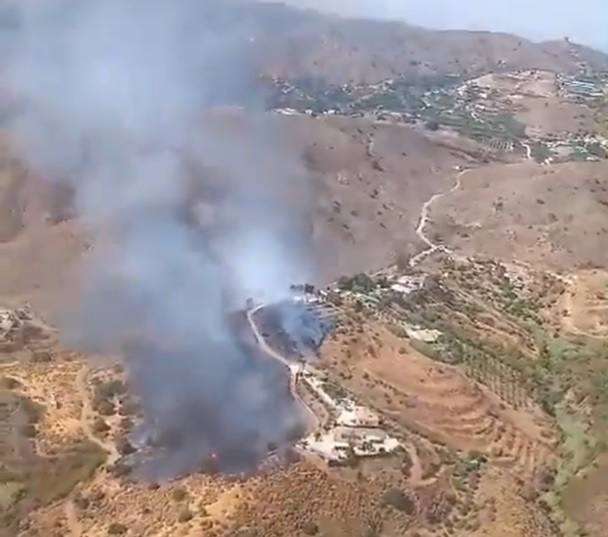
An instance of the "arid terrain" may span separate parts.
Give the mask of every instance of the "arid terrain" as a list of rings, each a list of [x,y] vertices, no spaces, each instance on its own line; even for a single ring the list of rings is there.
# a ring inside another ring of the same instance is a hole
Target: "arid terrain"
[[[270,445],[256,472],[219,473],[221,452],[201,460],[198,469],[167,480],[143,479],[133,469],[151,446],[136,440],[144,409],[132,388],[137,382],[124,355],[79,348],[71,337],[70,316],[80,299],[85,271],[106,237],[78,210],[74,191],[62,178],[35,171],[19,156],[15,134],[6,121],[0,134],[0,537],[308,537],[604,537],[608,514],[608,111],[608,55],[567,42],[534,43],[515,36],[485,32],[438,32],[395,23],[351,21],[274,5],[248,5],[235,23],[246,25],[249,52],[267,99],[263,113],[238,104],[203,112],[200,124],[246,148],[261,138],[282,141],[276,167],[289,154],[305,182],[277,184],[275,194],[306,218],[307,242],[314,269],[309,282],[293,282],[290,297],[280,304],[251,299],[239,306],[239,334],[260,360],[273,360],[302,418],[287,446]],[[215,201],[193,188],[183,214]],[[150,341],[170,356],[175,343],[156,333]],[[233,159],[246,168],[252,157],[245,148]],[[187,173],[216,173],[191,164]],[[262,172],[251,165],[252,182]]]

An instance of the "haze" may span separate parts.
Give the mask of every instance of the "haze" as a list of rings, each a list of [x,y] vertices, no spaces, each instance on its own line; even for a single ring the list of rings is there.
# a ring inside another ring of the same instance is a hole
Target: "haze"
[[[471,0],[460,1],[452,0],[336,0],[329,2],[325,0],[285,0],[290,4],[338,13],[345,16],[357,16],[404,20],[409,23],[433,28],[483,30],[500,31],[519,34],[534,40],[548,40],[562,38],[566,36],[575,41],[608,51],[608,37],[605,32],[608,25],[608,3],[604,0],[582,0],[576,3],[564,0],[538,0],[531,2],[524,0],[495,1]]]

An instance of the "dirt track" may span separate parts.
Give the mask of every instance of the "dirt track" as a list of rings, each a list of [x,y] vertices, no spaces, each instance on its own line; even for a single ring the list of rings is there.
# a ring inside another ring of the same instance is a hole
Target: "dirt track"
[[[469,170],[463,170],[457,175],[455,185],[448,191],[435,194],[423,204],[420,215],[419,223],[416,229],[416,235],[429,247],[409,260],[410,267],[415,267],[426,257],[436,251],[440,250],[449,251],[445,246],[433,243],[429,237],[425,235],[424,231],[429,219],[429,214],[432,204],[443,197],[460,189],[462,182],[462,178]]]
[[[300,367],[292,363],[283,356],[268,345],[258,328],[255,322],[254,317],[255,313],[265,307],[265,305],[260,305],[248,311],[247,312],[247,319],[257,343],[264,352],[269,356],[280,362],[282,365],[288,369],[290,377],[290,391],[292,396],[298,403],[306,411],[310,418],[311,424],[309,432],[315,432],[319,427],[319,420],[315,413],[299,395],[297,389],[297,377]]]
[[[104,441],[94,434],[91,425],[91,416],[93,412],[90,403],[86,382],[87,376],[89,369],[87,365],[84,365],[78,374],[76,380],[76,387],[82,402],[81,420],[81,426],[85,435],[90,442],[97,444],[100,448],[109,453],[106,465],[110,466],[115,463],[119,456],[118,452],[113,442],[109,441]]]

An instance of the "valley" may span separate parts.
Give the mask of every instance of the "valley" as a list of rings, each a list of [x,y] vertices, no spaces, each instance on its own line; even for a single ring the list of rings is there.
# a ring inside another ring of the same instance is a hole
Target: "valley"
[[[343,19],[275,4],[239,3],[237,12],[211,1],[196,14],[234,38],[214,69],[213,98],[174,134],[162,106],[152,124],[168,129],[149,137],[145,120],[123,140],[137,113],[113,125],[111,116],[76,123],[77,156],[65,167],[42,169],[23,149],[23,126],[3,118],[0,142],[0,537],[603,537],[608,513],[608,132],[608,55],[566,41],[537,43],[515,36],[488,32],[434,31],[397,23]],[[238,76],[253,73],[249,96],[224,91],[224,70],[236,48],[239,52]],[[0,93],[3,109],[19,114],[13,99]],[[151,110],[134,99],[129,104],[145,116]],[[142,92],[157,109],[159,94]],[[48,140],[35,149],[58,147]]]

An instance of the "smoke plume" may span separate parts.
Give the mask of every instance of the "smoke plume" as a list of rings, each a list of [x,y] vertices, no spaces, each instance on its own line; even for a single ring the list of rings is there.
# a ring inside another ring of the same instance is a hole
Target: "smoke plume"
[[[308,273],[305,175],[294,155],[280,145],[280,133],[270,119],[256,112],[255,79],[248,56],[248,29],[232,2],[192,0],[19,0],[11,4],[0,30],[0,46],[8,62],[2,75],[20,106],[11,126],[26,161],[43,175],[72,184],[77,213],[96,238],[93,253],[87,257],[79,307],[64,328],[73,340],[92,350],[125,353],[132,387],[143,403],[146,434],[162,448],[149,465],[156,477],[192,470],[212,453],[219,453],[223,470],[240,471],[254,467],[271,447],[293,433],[298,421],[282,370],[268,358],[257,356],[241,335],[243,320],[229,314],[252,295],[269,301],[284,297],[291,282],[304,281]],[[217,106],[236,103],[248,105],[248,115],[217,110]]]

